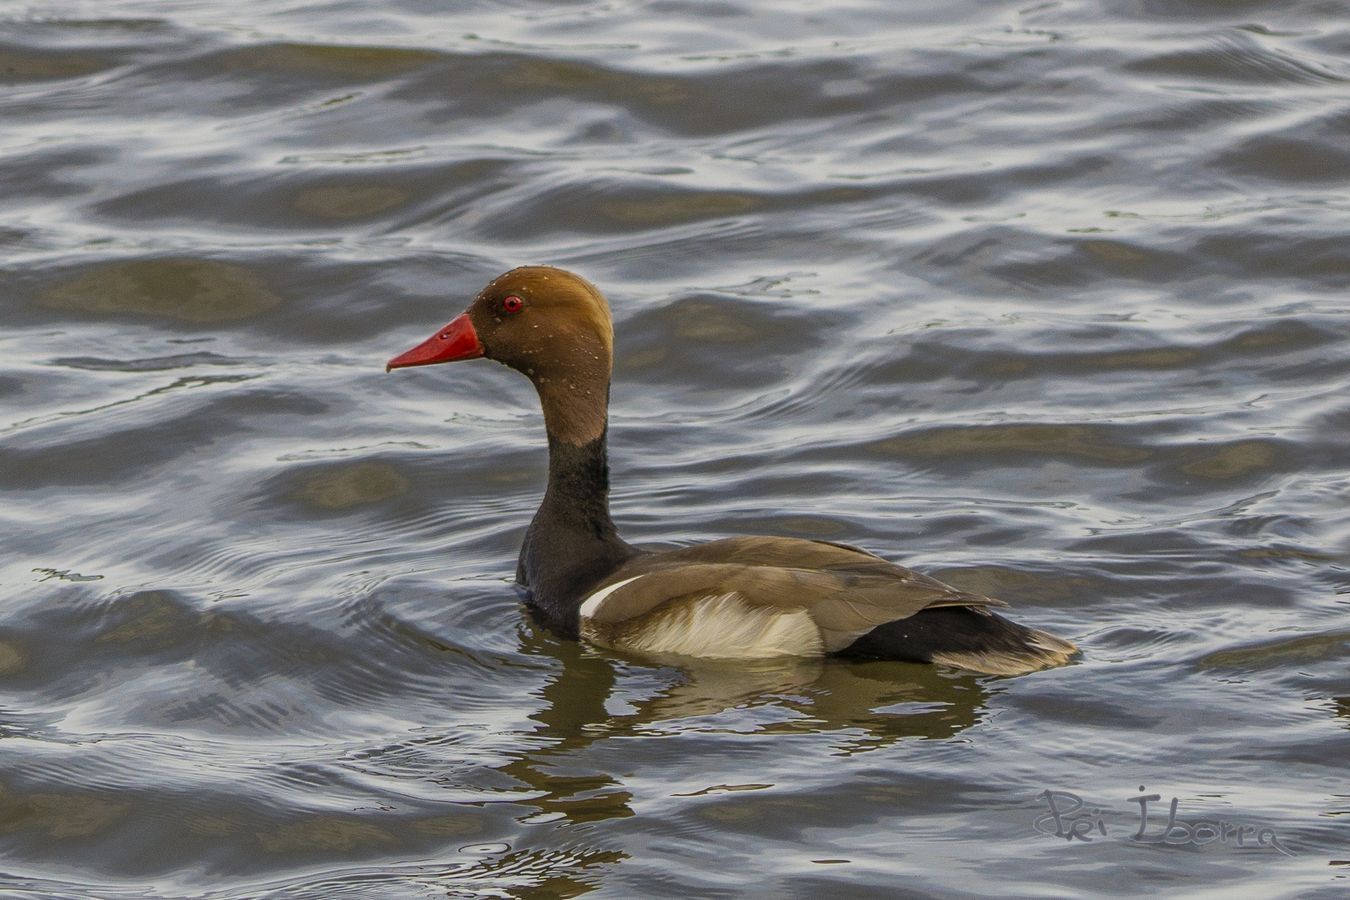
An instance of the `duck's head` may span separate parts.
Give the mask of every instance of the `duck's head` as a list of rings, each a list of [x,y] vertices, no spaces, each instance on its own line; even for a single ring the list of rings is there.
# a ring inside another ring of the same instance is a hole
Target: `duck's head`
[[[613,331],[609,306],[600,291],[582,277],[562,269],[546,266],[527,266],[510,270],[491,281],[462,313],[428,339],[387,362],[387,370],[486,357],[504,364],[528,376],[539,391],[551,436],[582,445],[603,434],[612,361]]]

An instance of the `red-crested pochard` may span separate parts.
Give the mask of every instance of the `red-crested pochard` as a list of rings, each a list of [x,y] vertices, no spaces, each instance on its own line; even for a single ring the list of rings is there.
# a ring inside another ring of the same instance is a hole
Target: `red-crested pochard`
[[[561,268],[530,266],[511,270],[489,283],[460,315],[427,340],[388,362],[390,369],[488,357],[521,372],[533,382],[542,404],[549,449],[548,483],[541,506],[526,531],[516,574],[537,614],[555,631],[605,647],[644,654],[731,658],[835,655],[939,663],[985,674],[1012,675],[1063,664],[1077,651],[1071,642],[1010,621],[990,611],[1006,603],[957,589],[846,544],[787,537],[732,537],[673,550],[645,551],[620,539],[610,515],[606,438],[613,337],[611,314],[604,296],[586,280]]]

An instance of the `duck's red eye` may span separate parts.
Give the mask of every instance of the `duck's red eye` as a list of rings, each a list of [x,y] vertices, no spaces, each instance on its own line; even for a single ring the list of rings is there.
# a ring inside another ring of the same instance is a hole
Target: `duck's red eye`
[[[521,297],[514,295],[509,295],[502,300],[502,307],[504,311],[509,314],[515,314],[523,310],[524,302]]]

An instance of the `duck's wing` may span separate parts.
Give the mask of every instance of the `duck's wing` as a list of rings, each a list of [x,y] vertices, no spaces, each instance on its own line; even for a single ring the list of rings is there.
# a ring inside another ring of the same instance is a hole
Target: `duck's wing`
[[[581,617],[604,626],[640,620],[673,601],[693,602],[731,597],[766,612],[806,613],[818,629],[825,652],[839,651],[878,626],[909,617],[927,608],[964,607],[979,611],[1007,605],[991,597],[965,592],[851,546],[791,538],[734,538],[635,558],[594,589],[582,603]]]
[[[634,562],[647,569],[694,563],[730,563],[761,566],[794,566],[808,568],[823,568],[874,563],[894,566],[873,553],[851,545],[821,540],[770,536],[739,536],[641,555]]]

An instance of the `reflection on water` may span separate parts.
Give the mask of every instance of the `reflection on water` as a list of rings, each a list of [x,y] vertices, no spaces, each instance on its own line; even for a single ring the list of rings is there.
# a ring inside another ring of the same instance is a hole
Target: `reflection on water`
[[[935,667],[886,662],[848,662],[816,659],[758,660],[744,665],[702,660],[668,660],[673,668],[659,672],[672,680],[639,697],[617,692],[616,661],[578,645],[552,644],[563,659],[562,671],[539,694],[548,706],[531,716],[546,726],[544,733],[562,741],[548,752],[569,751],[601,737],[742,731],[761,735],[850,732],[836,749],[845,755],[880,748],[908,738],[945,739],[975,724],[987,691],[977,678]],[[722,721],[734,712],[735,726]]]
[[[5,318],[0,342],[0,883],[6,896],[610,896],[1230,892],[1319,896],[1344,886],[1350,579],[1348,276],[1347,22],[1325,3],[953,3],[920,10],[867,1],[839,11],[782,3],[382,4],[163,4],[118,0],[91,10],[68,2],[0,11],[0,284]],[[575,267],[608,291],[617,319],[612,439],[615,515],[631,541],[670,544],[759,531],[852,542],[1016,606],[1019,619],[1076,639],[1086,654],[1066,669],[998,680],[903,664],[796,661],[735,665],[623,658],[556,639],[530,624],[511,582],[520,536],[538,501],[545,465],[539,408],[524,381],[491,365],[390,380],[383,360],[459,310],[490,275],[532,261]],[[1034,828],[1046,789],[1122,803],[1142,784],[1200,819],[1262,823],[1296,854],[1058,839]]]

